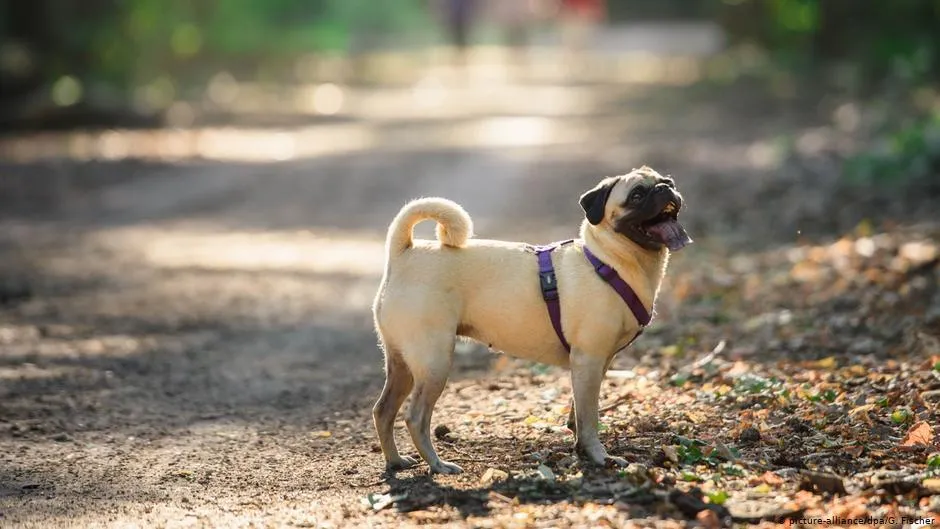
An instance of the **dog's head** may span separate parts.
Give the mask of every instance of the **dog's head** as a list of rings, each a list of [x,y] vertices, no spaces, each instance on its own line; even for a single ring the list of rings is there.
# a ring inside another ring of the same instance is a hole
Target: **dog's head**
[[[675,252],[693,241],[678,221],[678,215],[683,206],[683,200],[672,178],[662,176],[652,169],[645,166],[624,175],[605,178],[598,185],[581,196],[580,204],[589,223],[598,228],[611,230],[629,239],[644,249],[658,251],[665,247]]]

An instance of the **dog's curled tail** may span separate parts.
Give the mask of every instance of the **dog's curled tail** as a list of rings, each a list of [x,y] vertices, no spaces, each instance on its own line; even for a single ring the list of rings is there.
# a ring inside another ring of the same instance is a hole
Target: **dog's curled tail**
[[[472,235],[472,221],[468,213],[459,204],[447,199],[434,197],[417,199],[410,202],[403,207],[390,224],[387,239],[387,250],[390,256],[398,255],[413,245],[413,229],[415,225],[424,220],[433,220],[438,223],[436,230],[438,240],[444,245],[454,247],[463,247]]]

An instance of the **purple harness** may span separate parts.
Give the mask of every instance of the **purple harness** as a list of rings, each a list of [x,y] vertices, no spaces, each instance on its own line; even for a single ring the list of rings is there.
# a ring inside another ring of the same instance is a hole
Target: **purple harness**
[[[570,352],[570,345],[564,336],[562,329],[559,296],[557,286],[557,280],[550,254],[556,249],[564,245],[574,242],[574,238],[544,246],[533,247],[538,259],[540,287],[544,299],[546,303],[552,325],[565,349]],[[584,246],[583,251],[587,259],[592,265],[599,276],[612,287],[628,306],[641,327],[628,344],[632,344],[650,322],[652,317],[634,291],[619,275],[613,268],[605,264]]]

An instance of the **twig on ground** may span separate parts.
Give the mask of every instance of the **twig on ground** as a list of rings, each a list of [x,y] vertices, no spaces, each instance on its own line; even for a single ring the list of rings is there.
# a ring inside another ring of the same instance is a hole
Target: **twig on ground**
[[[726,345],[726,340],[721,340],[713,349],[710,353],[699,359],[694,362],[688,369],[691,370],[697,369],[702,367],[713,361],[717,355],[722,353]]]
[[[383,484],[387,484],[387,479],[382,479],[374,482],[362,484],[351,484],[350,487],[353,488],[368,488],[378,486]]]
[[[613,410],[626,401],[631,397],[631,393],[627,392],[616,397],[610,402],[604,405],[599,409],[599,413],[604,413]]]
[[[476,458],[465,452],[456,448],[453,442],[448,442],[444,441],[443,444],[448,447],[448,449],[456,453],[459,457],[448,458],[455,461],[474,462],[484,462],[490,460],[490,458]]]

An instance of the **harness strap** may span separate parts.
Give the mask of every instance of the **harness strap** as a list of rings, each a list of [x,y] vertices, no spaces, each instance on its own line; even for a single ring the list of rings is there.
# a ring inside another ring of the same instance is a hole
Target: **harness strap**
[[[641,329],[649,324],[652,318],[651,314],[646,308],[633,289],[625,282],[613,268],[604,263],[599,259],[584,245],[583,250],[585,255],[589,262],[594,266],[596,273],[604,279],[618,294],[628,306],[635,317],[641,326]]]
[[[570,345],[564,335],[561,324],[560,302],[557,285],[557,279],[551,257],[552,252],[559,247],[574,242],[574,238],[548,245],[533,247],[538,259],[540,288],[545,301],[552,325],[563,347],[570,352]],[[640,325],[639,329],[627,345],[631,345],[642,333],[644,329],[651,321],[653,315],[646,308],[635,292],[619,275],[613,268],[604,263],[584,245],[583,250],[586,258],[592,265],[599,276],[612,287],[628,306]]]
[[[557,283],[557,279],[551,257],[552,252],[559,247],[574,242],[574,238],[549,245],[534,247],[538,260],[540,288],[547,307],[552,325],[563,347],[570,352],[570,345],[562,332],[560,305]]]

